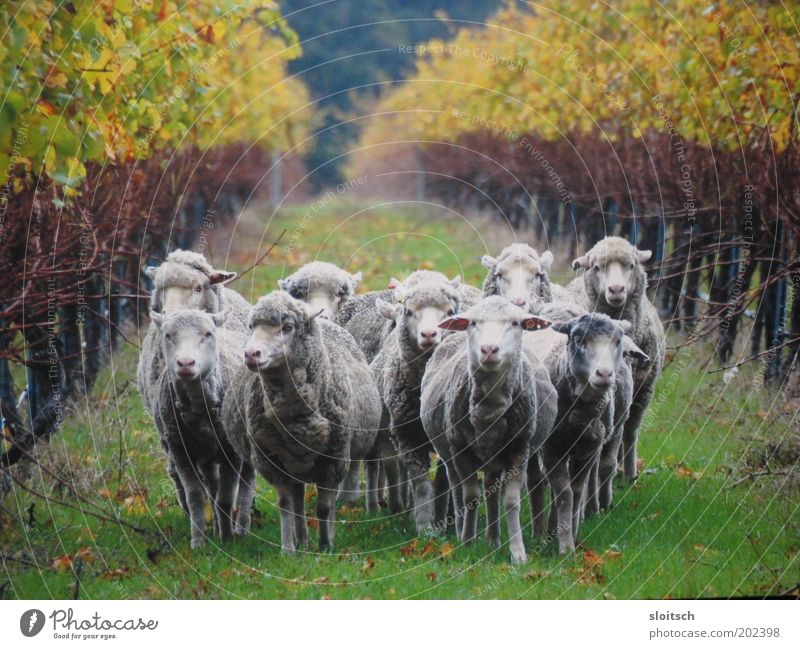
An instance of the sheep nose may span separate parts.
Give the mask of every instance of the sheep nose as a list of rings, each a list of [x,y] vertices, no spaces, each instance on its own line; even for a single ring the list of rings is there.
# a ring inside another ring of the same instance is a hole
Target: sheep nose
[[[618,285],[613,285],[608,287],[609,292],[612,294],[619,294],[623,293],[625,289],[624,285],[622,285],[616,284]]]
[[[187,358],[176,358],[176,362],[179,368],[189,368],[193,367],[196,363],[195,359]]]
[[[485,356],[490,356],[496,354],[499,350],[499,345],[482,345],[480,349],[481,349],[481,353]]]
[[[420,331],[420,336],[423,340],[427,342],[431,342],[435,341],[438,336],[438,331],[435,329],[430,329],[426,330]]]
[[[261,355],[261,351],[257,349],[255,350],[245,350],[244,354],[246,362],[255,361],[259,359]]]
[[[519,307],[525,307],[526,305],[526,300],[522,298],[516,298],[511,300],[512,304]]]
[[[601,379],[610,380],[613,376],[613,370],[604,368],[597,368],[595,371],[596,376]]]

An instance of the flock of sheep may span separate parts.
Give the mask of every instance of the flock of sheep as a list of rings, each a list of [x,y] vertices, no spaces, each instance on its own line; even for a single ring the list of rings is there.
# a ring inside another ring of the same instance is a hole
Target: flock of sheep
[[[198,547],[206,539],[205,503],[212,502],[214,532],[222,541],[249,531],[257,471],[277,489],[282,549],[289,554],[308,544],[304,486],[315,484],[320,551],[333,548],[336,500],[352,503],[361,499],[361,466],[365,469],[364,497],[368,512],[387,502],[393,514],[411,510],[418,534],[447,533],[451,526],[464,544],[476,539],[483,478],[487,540],[494,549],[501,546],[500,501],[505,511],[511,562],[527,560],[519,514],[522,494],[529,492],[534,536],[556,538],[560,554],[573,550],[581,519],[612,506],[612,481],[621,467],[627,480],[635,480],[637,432],[663,364],[666,341],[662,325],[646,294],[646,275],[642,265],[650,256],[619,237],[606,237],[572,265],[585,272],[565,288],[551,283],[548,274],[554,257],[524,244],[511,244],[497,256],[481,258],[488,273],[482,290],[429,270],[417,270],[403,281],[392,279],[387,290],[356,294],[361,276],[324,262],[308,263],[253,306],[225,285],[235,274],[214,269],[200,253],[173,251],[162,265],[146,269],[152,280],[151,319],[139,361],[138,387],[159,431],[179,500],[191,523],[191,547]],[[549,486],[551,505],[546,525],[544,507]]]

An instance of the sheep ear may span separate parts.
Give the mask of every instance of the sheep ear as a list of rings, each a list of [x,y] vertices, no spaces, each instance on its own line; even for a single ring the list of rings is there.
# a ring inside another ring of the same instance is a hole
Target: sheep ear
[[[225,313],[223,312],[212,313],[212,318],[216,327],[221,327],[225,320]]]
[[[456,315],[448,318],[442,321],[438,324],[438,328],[450,331],[463,331],[467,329],[470,323],[469,319],[465,317]]]
[[[552,325],[552,322],[543,318],[536,316],[529,316],[520,321],[523,330],[530,331],[539,330],[544,329]]]
[[[395,303],[403,303],[405,299],[406,292],[402,285],[401,285],[394,289],[394,293],[393,298]]]
[[[388,289],[395,289],[399,287],[402,283],[400,280],[392,276],[387,286]]]
[[[161,327],[163,323],[163,314],[156,311],[151,310],[149,314],[151,322],[155,323],[157,327]]]
[[[156,278],[158,267],[156,266],[146,266],[143,272],[146,276],[153,280],[157,279]]]
[[[628,320],[622,319],[623,320],[618,320],[617,322],[622,328],[624,334],[625,334],[629,333],[632,327],[632,323]]]
[[[290,292],[291,283],[290,280],[286,279],[278,279],[277,282],[278,287],[282,290],[288,292]]]
[[[483,255],[480,260],[482,265],[489,270],[493,270],[497,263],[497,259],[489,255]]]
[[[575,259],[572,263],[572,269],[576,271],[582,268],[589,268],[590,264],[589,260],[587,255],[584,255]]]
[[[636,250],[637,258],[639,263],[643,263],[649,260],[652,256],[652,250]]]
[[[632,358],[645,362],[650,360],[648,355],[641,350],[629,336],[623,336],[623,354],[625,357]]]
[[[575,324],[575,319],[571,319],[564,322],[555,322],[551,324],[551,328],[555,331],[569,336],[570,333]]]
[[[236,278],[237,274],[236,272],[220,271],[215,270],[209,277],[210,284],[223,284],[231,281]]]
[[[459,288],[462,282],[461,276],[457,274],[457,276],[450,280],[451,285],[455,288]]]
[[[376,309],[380,315],[389,320],[395,321],[402,307],[398,304],[391,304],[380,298],[378,298],[375,303]]]
[[[554,258],[552,252],[548,250],[543,253],[540,257],[539,260],[542,271],[549,272]]]
[[[356,273],[351,275],[353,289],[354,288],[362,281],[363,275],[361,271],[359,271]]]

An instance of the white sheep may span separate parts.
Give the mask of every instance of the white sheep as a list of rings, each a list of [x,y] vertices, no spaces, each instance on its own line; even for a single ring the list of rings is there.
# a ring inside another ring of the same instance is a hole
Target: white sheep
[[[194,549],[205,541],[205,504],[207,495],[212,501],[216,526],[221,540],[226,541],[233,532],[233,503],[238,500],[240,518],[235,526],[238,533],[248,532],[253,496],[253,472],[247,461],[236,452],[227,435],[221,413],[223,395],[234,367],[239,364],[245,337],[239,332],[220,329],[223,314],[209,314],[195,310],[179,310],[166,313],[152,312],[151,319],[158,330],[165,365],[165,369],[153,389],[154,419],[172,469],[179,482],[191,523],[191,545]]]
[[[280,512],[281,542],[284,552],[291,554],[308,539],[304,508],[305,483],[317,484],[316,518],[319,522],[319,547],[322,552],[333,547],[336,492],[349,467],[351,444],[354,436],[365,435],[374,437],[380,420],[381,406],[366,360],[350,334],[337,325],[311,312],[306,304],[280,290],[259,299],[250,314],[251,335],[244,349],[244,367],[237,372],[225,396],[223,414],[232,439],[239,445],[250,448],[252,461],[258,470],[277,489]]]
[[[487,538],[493,549],[501,546],[499,519],[500,492],[504,489],[504,503],[507,520],[511,561],[519,564],[527,560],[520,524],[520,500],[526,477],[529,454],[543,444],[550,432],[550,426],[542,431],[537,425],[541,397],[555,408],[555,393],[548,379],[543,383],[544,394],[538,389],[537,368],[541,363],[535,356],[524,352],[522,346],[523,332],[544,328],[549,322],[522,309],[499,296],[490,296],[460,314],[445,319],[438,325],[442,329],[467,333],[450,336],[439,345],[428,364],[422,383],[421,414],[424,427],[436,451],[446,464],[454,495],[456,528],[461,542],[470,543],[477,534],[477,508],[480,496],[479,471],[484,473],[484,488],[487,504]]]

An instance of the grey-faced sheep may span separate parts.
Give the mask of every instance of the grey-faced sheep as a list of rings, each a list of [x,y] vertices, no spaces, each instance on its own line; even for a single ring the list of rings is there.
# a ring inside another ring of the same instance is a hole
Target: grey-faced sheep
[[[171,466],[180,484],[191,523],[191,547],[198,547],[205,540],[205,504],[208,495],[213,505],[216,527],[222,541],[228,540],[233,532],[233,503],[238,500],[241,515],[235,527],[238,533],[245,533],[249,528],[249,517],[253,496],[253,472],[247,461],[238,454],[227,436],[221,415],[223,393],[233,368],[240,360],[245,338],[240,332],[220,330],[222,315],[193,310],[179,310],[163,314],[152,311],[151,318],[158,331],[166,369],[154,386],[154,418]]]
[[[319,548],[324,551],[333,547],[336,492],[349,467],[351,442],[354,435],[374,435],[380,420],[380,402],[366,360],[350,334],[340,327],[311,313],[308,306],[281,290],[260,298],[250,314],[252,333],[243,351],[245,366],[237,372],[225,397],[223,413],[233,439],[249,439],[253,462],[258,470],[277,489],[280,512],[281,544],[285,553],[294,553],[296,547],[305,545],[308,540],[304,508],[305,483],[317,484],[316,516],[319,521]]]
[[[537,251],[527,244],[517,243],[506,246],[496,258],[485,254],[480,261],[488,271],[483,287],[483,296],[498,295],[504,297],[515,305],[534,312],[539,304],[565,299],[568,295],[565,288],[550,283],[549,272],[553,259],[552,252],[546,251],[540,255]]]
[[[460,306],[459,295],[460,280],[449,281],[443,274],[427,272],[423,280],[414,275],[395,291],[396,302],[375,301],[377,308],[383,316],[396,322],[396,326],[380,351],[370,365],[385,407],[381,426],[389,428],[392,443],[399,453],[413,490],[415,523],[419,534],[431,531],[435,508],[437,522],[446,516],[448,495],[446,471],[440,463],[433,485],[428,477],[433,449],[420,420],[420,388],[426,364],[442,336],[438,328],[438,323],[456,313]],[[395,458],[384,455],[383,460],[389,484],[390,508],[398,512],[403,506],[403,497]]]
[[[483,470],[487,505],[487,539],[492,547],[500,548],[499,503],[502,488],[507,519],[511,562],[520,563],[527,560],[520,525],[520,503],[530,451],[542,445],[551,429],[540,430],[537,425],[538,398],[536,369],[540,362],[536,357],[522,351],[523,332],[546,327],[549,323],[498,296],[490,296],[460,314],[445,319],[438,326],[445,330],[467,332],[450,336],[439,345],[428,364],[422,383],[421,412],[424,427],[438,454],[445,462],[454,497],[456,526],[461,541],[469,544],[477,535],[477,508],[480,495],[478,472]],[[550,382],[546,379],[545,388],[553,392]],[[555,404],[554,393],[549,398]]]
[[[589,479],[600,461],[602,446],[614,433],[616,396],[616,385],[621,373],[630,372],[629,366],[624,359],[626,326],[602,314],[590,313],[566,321],[552,323],[553,338],[546,344],[541,338],[536,346],[528,349],[542,356],[558,396],[558,415],[552,433],[542,447],[540,454],[545,476],[551,488],[550,532],[557,535],[559,552],[564,553],[573,550],[584,508]],[[536,533],[541,532],[542,512],[538,510],[533,516]],[[616,455],[613,467],[609,480],[616,469]]]
[[[646,297],[647,278],[642,264],[651,257],[651,251],[640,250],[621,237],[606,237],[585,254],[573,262],[573,269],[584,269],[583,276],[572,281],[568,287],[573,293],[577,302],[588,310],[600,312],[619,320],[628,320],[631,324],[630,337],[649,359],[645,361],[636,361],[633,366],[633,401],[623,434],[623,462],[625,477],[632,482],[637,477],[637,450],[638,435],[644,413],[653,396],[656,382],[663,367],[666,345],[664,330],[655,308]]]

